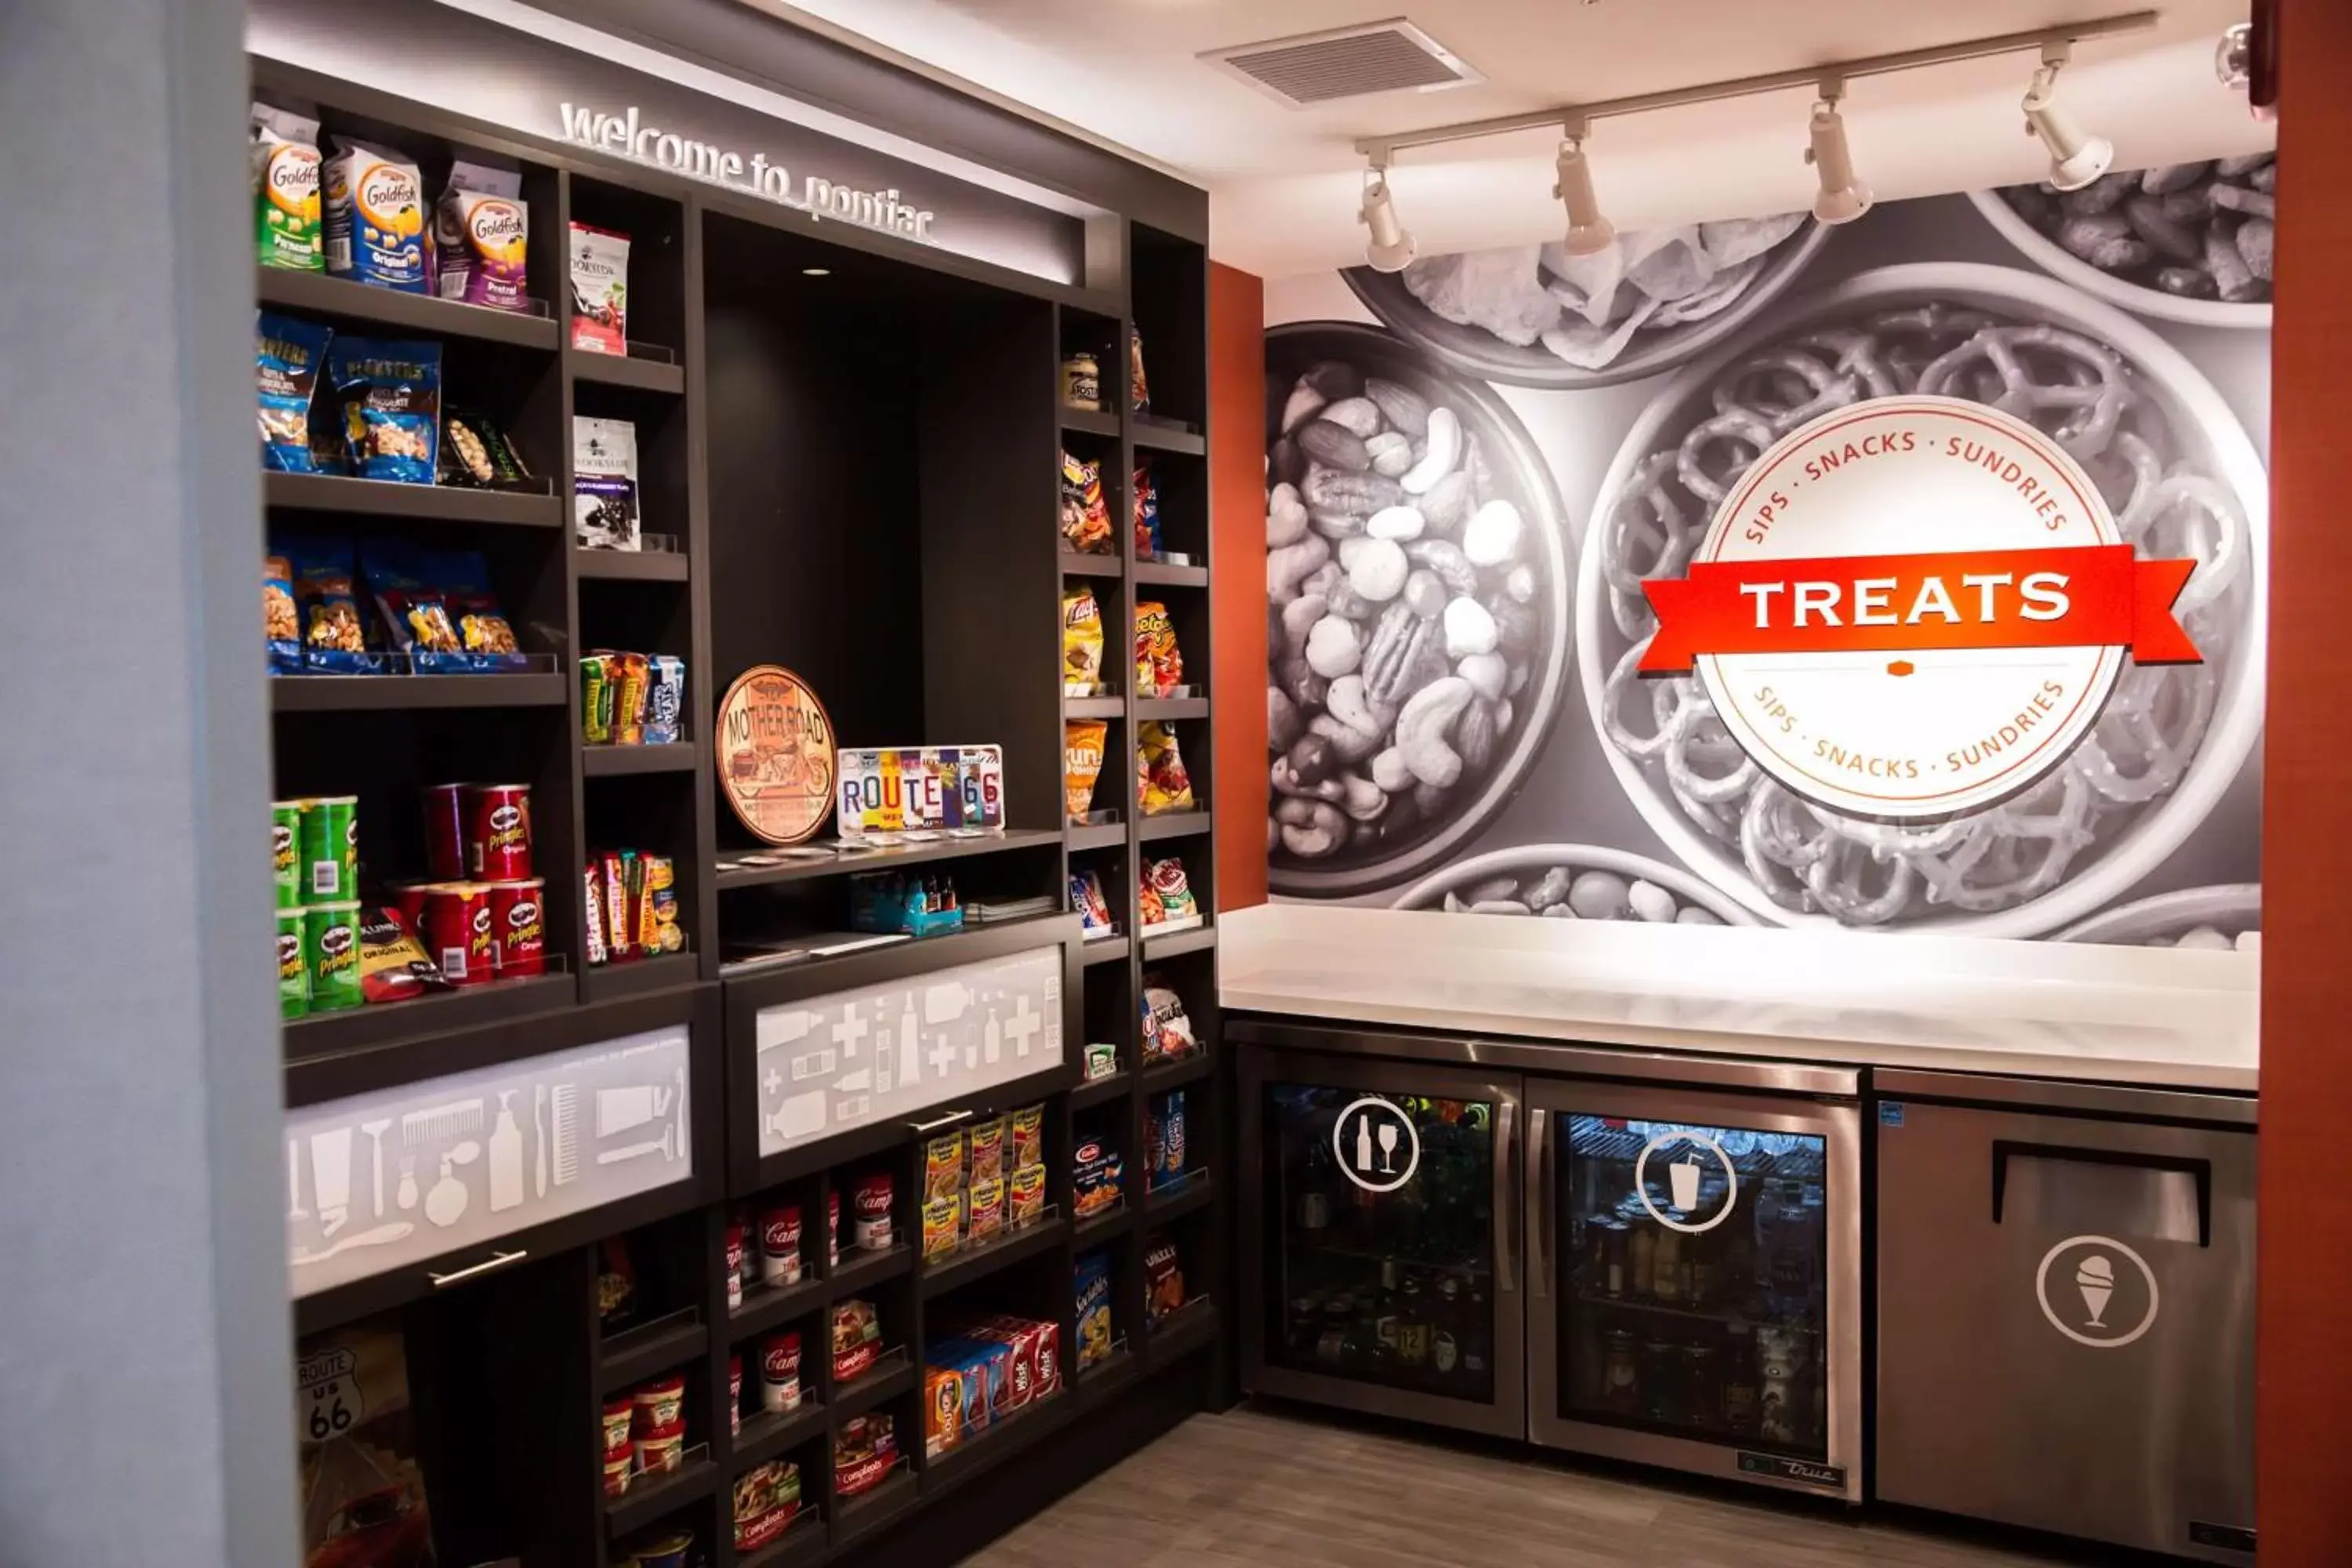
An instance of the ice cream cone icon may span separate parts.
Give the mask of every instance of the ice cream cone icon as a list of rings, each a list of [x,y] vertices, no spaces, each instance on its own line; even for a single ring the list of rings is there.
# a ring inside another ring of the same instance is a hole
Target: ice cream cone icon
[[[2103,1312],[2114,1292],[2115,1274],[2112,1261],[2102,1254],[2091,1254],[2080,1263],[2075,1272],[2075,1280],[2089,1314],[2088,1327],[2104,1328]]]

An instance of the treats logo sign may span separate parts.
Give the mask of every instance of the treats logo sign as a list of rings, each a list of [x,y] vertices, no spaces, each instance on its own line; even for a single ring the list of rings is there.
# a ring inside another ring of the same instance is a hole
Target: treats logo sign
[[[1872,399],[1808,422],[1766,451],[1723,501],[1685,576],[1645,579],[1640,586],[1659,625],[1637,666],[1645,677],[1696,671],[1720,719],[1753,763],[1797,795],[1849,816],[1916,822],[1985,807],[2032,787],[2097,725],[2129,654],[2140,664],[2197,663],[2200,657],[2171,610],[2198,563],[2139,559],[2095,485],[2056,440],[1998,408],[1935,395]]]

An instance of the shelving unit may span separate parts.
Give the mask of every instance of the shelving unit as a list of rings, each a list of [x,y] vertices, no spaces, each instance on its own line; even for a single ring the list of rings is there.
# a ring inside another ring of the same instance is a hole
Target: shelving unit
[[[453,777],[529,783],[551,971],[431,999],[302,1019],[285,1029],[289,1105],[299,1110],[676,1026],[691,1037],[691,1173],[669,1186],[304,1298],[296,1314],[305,1334],[392,1313],[404,1329],[440,1557],[601,1568],[640,1530],[692,1528],[710,1566],[889,1563],[933,1528],[931,1505],[1015,1459],[1202,1404],[1225,1374],[1213,1306],[1181,1337],[1146,1329],[1146,1238],[1172,1226],[1195,1293],[1224,1299],[1226,1182],[1208,1180],[1155,1205],[1142,1166],[1150,1096],[1186,1088],[1194,1161],[1222,1167],[1229,1115],[1211,933],[1079,944],[1066,902],[1074,866],[1100,868],[1123,932],[1135,931],[1137,874],[1156,855],[1180,854],[1204,913],[1215,906],[1208,699],[1064,698],[1058,679],[1060,591],[1084,582],[1102,604],[1108,673],[1126,687],[1137,597],[1166,601],[1198,680],[1209,670],[1205,246],[1120,216],[1091,219],[1084,285],[1045,282],[480,124],[283,66],[256,61],[257,87],[324,105],[325,128],[409,151],[436,191],[451,157],[483,153],[522,167],[538,313],[505,313],[307,274],[257,273],[267,308],[446,345],[445,396],[502,420],[543,488],[509,493],[270,473],[262,487],[271,525],[482,551],[509,620],[553,669],[497,676],[281,676],[270,688],[279,795],[358,794],[363,861],[374,880],[422,870],[415,789]],[[921,1133],[904,1119],[855,1128],[761,1162],[751,1002],[774,994],[820,997],[1055,942],[1065,950],[1061,1057],[1050,1068],[923,1115],[1044,1106],[1047,1217],[971,1250],[926,1261],[916,1247]],[[720,796],[709,738],[719,692],[744,667],[774,661],[796,670],[824,700],[841,745],[996,742],[1005,750],[1006,831],[767,866]],[[1059,1328],[1062,1390],[934,1459],[923,1453],[922,1350],[940,1326],[977,1310],[1013,1310]],[[777,923],[841,929],[852,875],[895,869],[951,879],[967,902],[1053,896],[1056,914],[759,971],[722,973],[732,943]],[[593,850],[627,847],[671,857],[688,952],[592,966],[580,870]],[[607,647],[679,655],[689,673],[684,741],[650,747],[586,743],[577,713],[578,654]],[[572,532],[572,421],[586,416],[636,424],[643,527],[677,546],[631,553],[581,549]],[[688,1463],[607,1500],[600,1491],[599,1400],[671,1372],[686,1376]],[[631,235],[629,356],[570,348],[562,260],[572,220]],[[806,1215],[806,1279],[727,1302],[728,1225],[784,1189]],[[728,1530],[733,1482],[757,1463],[798,1464],[807,1511],[778,1542],[738,1555]],[[901,1241],[889,1252],[825,1257],[824,1203],[877,1168],[895,1173]],[[1101,458],[1119,548],[1107,556],[1067,552],[1055,529],[1060,446]],[[806,1399],[795,1412],[762,1415],[752,1364],[740,1434],[728,1419],[729,1358],[786,1329],[803,1333]],[[1150,719],[1179,723],[1202,810],[1144,819],[1135,805],[1134,734]],[[903,1468],[870,1493],[837,1496],[829,1446],[846,1420],[871,1410],[894,1415]],[[822,1331],[832,1306],[873,1300],[902,1360],[835,1387]],[[1073,1269],[1095,1247],[1110,1249],[1118,1353],[1077,1377]],[[1138,1010],[1147,978],[1166,972],[1207,1050],[1173,1068],[1144,1068]],[[1064,822],[1062,723],[1081,717],[1110,726],[1096,826]],[[1128,1171],[1121,1206],[1081,1223],[1071,1209],[1071,1153],[1092,1136],[1116,1142]],[[600,1278],[624,1237],[647,1306],[637,1328],[608,1337],[599,1323]],[[1129,523],[1136,465],[1149,461],[1160,485],[1168,562],[1139,558]],[[1103,359],[1106,413],[1060,406],[1060,357],[1083,343]],[[1128,335],[1140,331],[1162,423],[1128,408]],[[1114,1043],[1120,1071],[1080,1083],[1085,1044]]]

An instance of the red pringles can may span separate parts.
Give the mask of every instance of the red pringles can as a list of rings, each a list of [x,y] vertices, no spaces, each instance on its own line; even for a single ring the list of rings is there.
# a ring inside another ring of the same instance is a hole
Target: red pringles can
[[[532,858],[530,786],[522,784],[480,784],[470,786],[467,796],[466,839],[471,876],[490,882],[521,881],[532,876]]]
[[[428,896],[437,884],[432,881],[402,881],[390,884],[391,906],[405,931],[421,938],[423,934],[423,914]]]
[[[496,969],[500,977],[540,974],[545,973],[546,932],[543,895],[544,879],[532,878],[488,885],[489,913],[494,938]]]
[[[497,951],[490,904],[491,889],[481,884],[458,882],[436,886],[426,893],[424,914],[424,940],[430,954],[451,984],[484,984],[497,977]]]
[[[470,784],[446,784],[427,786],[422,791],[425,841],[430,881],[463,881],[474,873],[469,852]]]

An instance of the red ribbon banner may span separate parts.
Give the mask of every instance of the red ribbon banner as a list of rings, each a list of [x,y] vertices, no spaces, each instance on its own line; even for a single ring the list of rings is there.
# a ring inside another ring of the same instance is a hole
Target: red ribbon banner
[[[1645,579],[1642,587],[1661,625],[1637,667],[1643,675],[1686,672],[1700,655],[1805,652],[1827,653],[2112,646],[2127,647],[2140,664],[2196,663],[2201,657],[2170,609],[2196,566],[2194,560],[2139,560],[2129,544],[1882,555],[1760,560],[1695,564],[1684,579]]]

